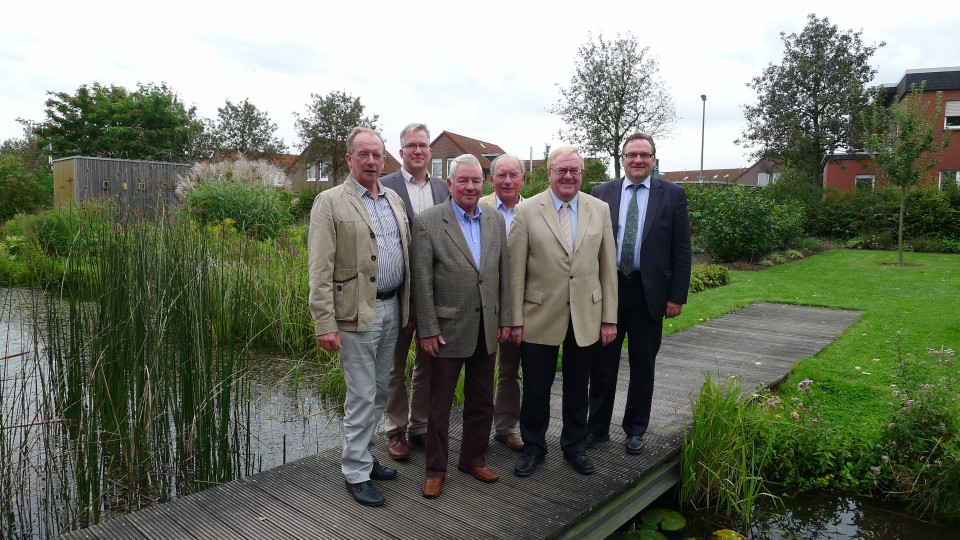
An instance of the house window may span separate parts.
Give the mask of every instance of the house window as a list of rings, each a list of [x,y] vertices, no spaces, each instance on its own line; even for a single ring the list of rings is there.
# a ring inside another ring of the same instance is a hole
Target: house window
[[[779,181],[781,174],[780,172],[773,172],[771,176],[771,183],[775,183]]]
[[[855,179],[855,189],[862,189],[873,190],[875,177],[872,175],[857,175]]]
[[[446,161],[446,177],[450,177],[450,172],[453,161],[453,159],[449,158]]]
[[[758,175],[757,186],[762,187],[767,186],[770,182],[770,175],[767,173],[759,173]]]
[[[945,104],[945,121],[944,128],[952,130],[960,130],[960,101],[947,101]]]
[[[326,163],[311,163],[307,168],[307,182],[313,182],[318,181],[325,182],[329,181],[330,165]]]
[[[431,164],[431,176],[437,178],[443,178],[443,158],[433,158]]]
[[[960,171],[940,171],[939,178],[939,190],[944,191],[951,182],[959,188],[960,188]]]

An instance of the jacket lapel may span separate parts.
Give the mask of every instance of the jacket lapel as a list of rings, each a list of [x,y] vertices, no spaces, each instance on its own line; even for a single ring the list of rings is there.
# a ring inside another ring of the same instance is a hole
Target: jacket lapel
[[[641,238],[641,244],[645,242],[648,235],[651,230],[661,202],[663,192],[662,187],[662,180],[655,178],[651,178],[650,185],[651,189],[648,195],[648,203],[643,225],[643,230]]]
[[[562,247],[566,250],[566,246],[564,242],[562,233],[559,226],[558,216],[551,197],[546,190],[540,196],[539,205],[540,203],[540,213],[547,226],[554,235]]]

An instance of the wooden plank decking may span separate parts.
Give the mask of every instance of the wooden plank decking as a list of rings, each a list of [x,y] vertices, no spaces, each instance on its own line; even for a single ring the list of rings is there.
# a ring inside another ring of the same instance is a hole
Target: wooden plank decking
[[[690,420],[690,397],[698,392],[706,371],[718,378],[741,375],[745,391],[772,385],[787,375],[795,361],[820,351],[861,315],[857,312],[784,305],[757,304],[665,337],[658,357],[651,427],[646,436],[647,450],[639,456],[629,456],[623,451],[624,437],[619,424],[624,406],[628,369],[624,358],[611,438],[588,452],[598,468],[592,476],[577,475],[559,453],[560,383],[554,383],[548,458],[530,478],[518,478],[511,473],[518,455],[493,440],[487,452],[487,465],[501,474],[498,483],[483,484],[453,468],[445,480],[442,497],[429,501],[420,495],[425,469],[424,453],[414,449],[408,462],[397,464],[398,479],[377,483],[388,501],[382,508],[367,508],[356,504],[346,492],[340,470],[340,448],[334,448],[277,468],[63,536],[72,539],[146,539],[169,538],[195,539],[386,538],[603,538],[669,488],[678,479],[678,455],[684,427]],[[459,451],[460,411],[456,410],[451,421],[451,464]],[[377,452],[382,462],[394,465],[380,445]]]

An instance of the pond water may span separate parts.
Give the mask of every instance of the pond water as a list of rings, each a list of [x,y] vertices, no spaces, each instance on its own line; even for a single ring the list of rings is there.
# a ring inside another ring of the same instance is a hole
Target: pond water
[[[812,492],[782,498],[783,506],[776,508],[767,504],[756,507],[754,520],[749,530],[744,531],[742,527],[710,512],[681,509],[674,493],[669,492],[649,507],[670,509],[681,513],[687,520],[686,526],[680,531],[662,533],[670,540],[712,539],[715,532],[721,530],[733,530],[752,540],[942,540],[960,539],[960,523],[935,523],[913,516],[901,506],[873,500],[821,492]],[[634,521],[641,521],[638,515]]]
[[[243,429],[249,426],[250,440],[249,455],[253,457],[244,469],[247,473],[255,473],[341,445],[340,415],[337,405],[322,399],[318,384],[322,374],[319,364],[312,358],[300,359],[275,351],[258,350],[248,354],[246,376],[250,383],[249,418]],[[56,464],[46,462],[49,458],[46,452],[33,450],[20,452],[16,449],[24,442],[23,433],[32,441],[50,420],[42,417],[38,387],[46,377],[47,365],[35,350],[44,347],[33,342],[32,320],[42,291],[0,288],[0,415],[1,427],[0,448],[9,462],[0,465],[0,475],[15,475],[17,471],[39,471]],[[54,536],[58,530],[55,519],[41,517],[44,507],[58,504],[57,500],[43,500],[45,477],[31,472],[14,498],[12,509],[8,508],[9,500],[0,500],[0,534],[5,537],[11,523],[1,523],[10,518],[33,531],[32,537]],[[11,510],[20,517],[13,519],[3,508]],[[30,449],[42,446],[30,441]],[[21,430],[24,425],[36,427]]]

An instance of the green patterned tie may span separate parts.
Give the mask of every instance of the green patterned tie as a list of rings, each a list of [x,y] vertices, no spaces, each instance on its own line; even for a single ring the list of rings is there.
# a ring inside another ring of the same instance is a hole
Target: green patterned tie
[[[622,274],[629,275],[635,270],[634,266],[635,248],[639,222],[639,212],[637,206],[637,194],[642,186],[642,184],[630,186],[633,192],[627,213],[619,268]]]

